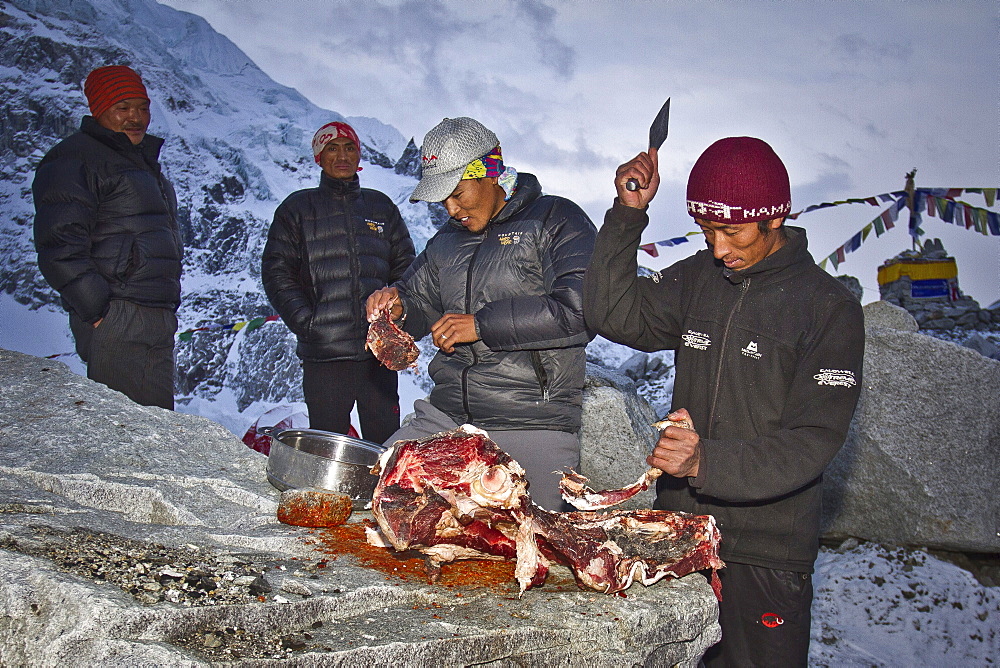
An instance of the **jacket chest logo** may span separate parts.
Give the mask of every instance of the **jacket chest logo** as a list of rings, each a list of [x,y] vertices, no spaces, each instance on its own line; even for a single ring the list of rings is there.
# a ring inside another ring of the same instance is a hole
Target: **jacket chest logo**
[[[707,334],[696,332],[692,330],[689,330],[681,337],[684,342],[684,346],[690,347],[699,350],[707,350],[710,346],[712,342]]]
[[[499,243],[504,246],[518,244],[520,241],[521,236],[519,232],[506,232],[498,235]]]
[[[852,387],[856,385],[856,379],[853,371],[847,370],[825,369],[820,369],[820,373],[813,375],[818,385]]]
[[[366,223],[369,229],[377,234],[382,235],[384,231],[384,225],[380,222],[368,219],[365,219],[365,223]]]
[[[758,360],[761,358],[761,354],[758,350],[758,344],[754,341],[750,341],[746,346],[741,349],[742,354],[753,359]]]

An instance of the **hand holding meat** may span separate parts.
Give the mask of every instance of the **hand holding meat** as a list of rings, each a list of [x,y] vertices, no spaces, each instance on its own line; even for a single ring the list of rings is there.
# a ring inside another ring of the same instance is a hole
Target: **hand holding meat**
[[[578,509],[590,511],[608,508],[623,502],[648,489],[665,471],[654,466],[647,471],[633,484],[619,489],[596,491],[587,486],[588,478],[574,471],[564,474],[559,484],[563,499]],[[693,431],[693,424],[686,410],[682,409],[669,415],[663,420],[653,423],[651,426],[662,432],[671,427]]]
[[[660,181],[658,170],[658,154],[656,149],[650,148],[648,152],[641,153],[630,161],[620,166],[616,172],[615,183],[619,202],[625,206],[642,209],[646,208],[657,192]],[[639,184],[639,190],[631,191],[625,187],[629,179],[635,179]]]
[[[376,318],[371,321],[365,344],[366,349],[371,350],[375,357],[387,368],[393,371],[397,371],[416,366],[416,361],[420,352],[412,336],[400,329],[390,317],[391,307],[387,306],[376,312]]]
[[[403,314],[403,308],[398,289],[393,287],[387,287],[375,291],[366,299],[366,308],[367,318],[369,322],[373,322],[383,310],[390,309],[390,315],[392,320],[398,320]]]
[[[446,353],[453,353],[454,345],[460,343],[469,343],[477,341],[480,337],[476,334],[475,316],[470,314],[447,313],[432,326],[431,331],[433,343],[441,350]]]
[[[675,477],[693,477],[698,475],[701,451],[700,438],[695,430],[687,409],[680,409],[667,416],[668,420],[652,425],[663,430],[653,452],[647,459],[647,463]],[[688,426],[681,426],[674,423],[684,421]]]

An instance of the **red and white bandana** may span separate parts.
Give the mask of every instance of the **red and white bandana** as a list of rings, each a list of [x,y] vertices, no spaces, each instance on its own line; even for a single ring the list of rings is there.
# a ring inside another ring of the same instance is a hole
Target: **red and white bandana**
[[[315,162],[319,165],[319,157],[327,143],[340,137],[345,137],[351,140],[356,146],[359,153],[361,153],[361,148],[359,139],[353,128],[348,124],[341,122],[331,122],[322,126],[315,134],[312,140],[312,147]]]

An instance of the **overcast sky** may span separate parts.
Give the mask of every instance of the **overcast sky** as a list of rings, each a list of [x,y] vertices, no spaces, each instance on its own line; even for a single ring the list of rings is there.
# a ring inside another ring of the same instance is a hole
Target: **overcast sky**
[[[613,196],[614,168],[644,148],[650,122],[666,97],[672,97],[670,135],[661,155],[662,188],[650,211],[652,221],[644,242],[676,237],[693,229],[684,209],[684,184],[693,161],[715,139],[735,135],[754,135],[769,142],[786,163],[792,179],[794,211],[824,201],[867,196],[902,189],[906,172],[916,167],[918,187],[1000,187],[1000,4],[996,0],[943,2],[890,0],[849,2],[835,0],[678,2],[631,0],[347,1],[165,0],[168,5],[198,14],[237,44],[274,80],[299,90],[318,105],[347,115],[376,117],[418,140],[444,116],[473,116],[497,132],[508,164],[538,175],[546,192],[571,197],[599,223]],[[986,237],[925,217],[924,229],[958,258],[961,288],[986,306],[1000,297],[1000,237]],[[880,212],[874,206],[846,205],[800,217],[817,261],[832,252]],[[878,298],[875,266],[911,245],[904,229],[898,228],[877,239],[874,235],[835,272],[856,275],[867,289],[865,302]],[[655,269],[696,249],[689,242],[654,259],[640,253],[641,262]],[[968,195],[963,201],[984,207],[982,196]]]

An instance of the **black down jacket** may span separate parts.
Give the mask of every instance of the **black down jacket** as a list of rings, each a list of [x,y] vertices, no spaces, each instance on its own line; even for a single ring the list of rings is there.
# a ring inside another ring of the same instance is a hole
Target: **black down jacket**
[[[102,127],[90,116],[84,116],[80,130],[52,148],[40,162],[32,186],[35,208],[34,238],[41,274],[61,296],[65,307],[90,324],[105,316],[111,299],[121,299],[147,306],[176,309],[180,302],[182,243],[176,220],[176,199],[174,190],[159,168],[158,155],[164,140],[147,134],[141,144],[135,147],[126,135]]]
[[[513,196],[481,234],[472,233],[456,223],[446,225],[435,235],[398,284],[406,315],[404,329],[419,339],[445,312],[474,314],[481,341],[456,346],[453,354],[437,353],[428,368],[434,383],[430,403],[459,423],[471,423],[487,429],[547,429],[576,432],[581,426],[582,391],[585,375],[585,347],[591,338],[585,327],[582,308],[582,279],[595,242],[596,228],[579,206],[562,197],[544,196],[534,175],[521,173]]]
[[[349,181],[334,179],[323,173],[319,187],[297,191],[286,198],[276,210],[262,257],[262,281],[269,300],[298,339],[297,354],[301,359],[314,362],[370,359],[371,353],[364,348],[368,327],[364,302],[371,293],[400,278],[414,258],[414,247],[396,205],[384,193],[361,187],[357,177]]]

